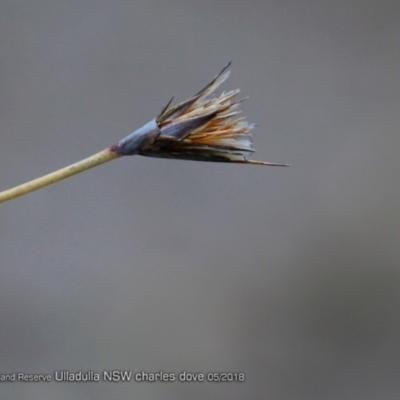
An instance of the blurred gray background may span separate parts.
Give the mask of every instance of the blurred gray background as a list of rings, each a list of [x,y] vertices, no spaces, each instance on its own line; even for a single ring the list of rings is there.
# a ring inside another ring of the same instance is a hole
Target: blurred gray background
[[[0,206],[0,372],[52,373],[56,370],[83,371],[123,370],[181,372],[244,371],[245,383],[0,383],[1,399],[257,399],[400,399],[400,227],[399,212],[400,134],[400,3],[396,1],[197,1],[193,0],[81,1],[2,1],[0,7],[0,190],[7,189],[88,156],[112,144],[153,118],[173,94],[178,102],[197,92],[232,59],[232,76],[221,89],[242,88],[242,95],[251,97],[242,107],[249,120],[261,124],[254,132],[257,159],[293,163],[295,168],[270,168],[163,160],[135,157],[118,160]]]

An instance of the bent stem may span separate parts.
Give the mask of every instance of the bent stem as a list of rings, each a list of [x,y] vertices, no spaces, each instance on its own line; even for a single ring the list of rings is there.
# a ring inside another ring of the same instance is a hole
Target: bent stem
[[[43,176],[10,189],[0,192],[0,203],[10,200],[54,183],[102,164],[112,160],[118,157],[118,154],[114,151],[110,149],[105,149],[87,158],[63,168]]]

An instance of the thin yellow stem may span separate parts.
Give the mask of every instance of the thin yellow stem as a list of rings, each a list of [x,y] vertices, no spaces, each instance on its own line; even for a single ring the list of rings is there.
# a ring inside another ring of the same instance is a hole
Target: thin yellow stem
[[[4,191],[0,193],[0,203],[7,201],[30,192],[52,184],[61,180],[112,160],[118,157],[117,153],[109,149],[105,149],[100,152],[80,161],[63,168],[41,177]]]

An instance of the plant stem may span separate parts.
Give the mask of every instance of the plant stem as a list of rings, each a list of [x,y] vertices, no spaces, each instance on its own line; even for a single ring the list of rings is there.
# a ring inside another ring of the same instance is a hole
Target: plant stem
[[[52,184],[61,180],[112,160],[118,157],[118,154],[114,151],[110,149],[106,149],[80,161],[41,177],[4,191],[0,193],[0,203],[7,201],[30,192]]]

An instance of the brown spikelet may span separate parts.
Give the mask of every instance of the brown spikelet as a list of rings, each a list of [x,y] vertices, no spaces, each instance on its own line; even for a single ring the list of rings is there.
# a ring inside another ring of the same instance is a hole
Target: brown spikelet
[[[225,162],[230,162],[279,166],[288,166],[284,164],[278,164],[259,161],[252,161],[248,159],[254,151],[253,143],[250,132],[256,125],[248,123],[244,117],[239,116],[240,112],[239,107],[243,100],[233,101],[241,91],[237,89],[222,93],[218,98],[213,93],[229,76],[229,63],[207,86],[191,98],[174,106],[171,106],[172,99],[156,118],[160,133],[152,143],[140,149],[139,154],[146,156],[165,158]]]

